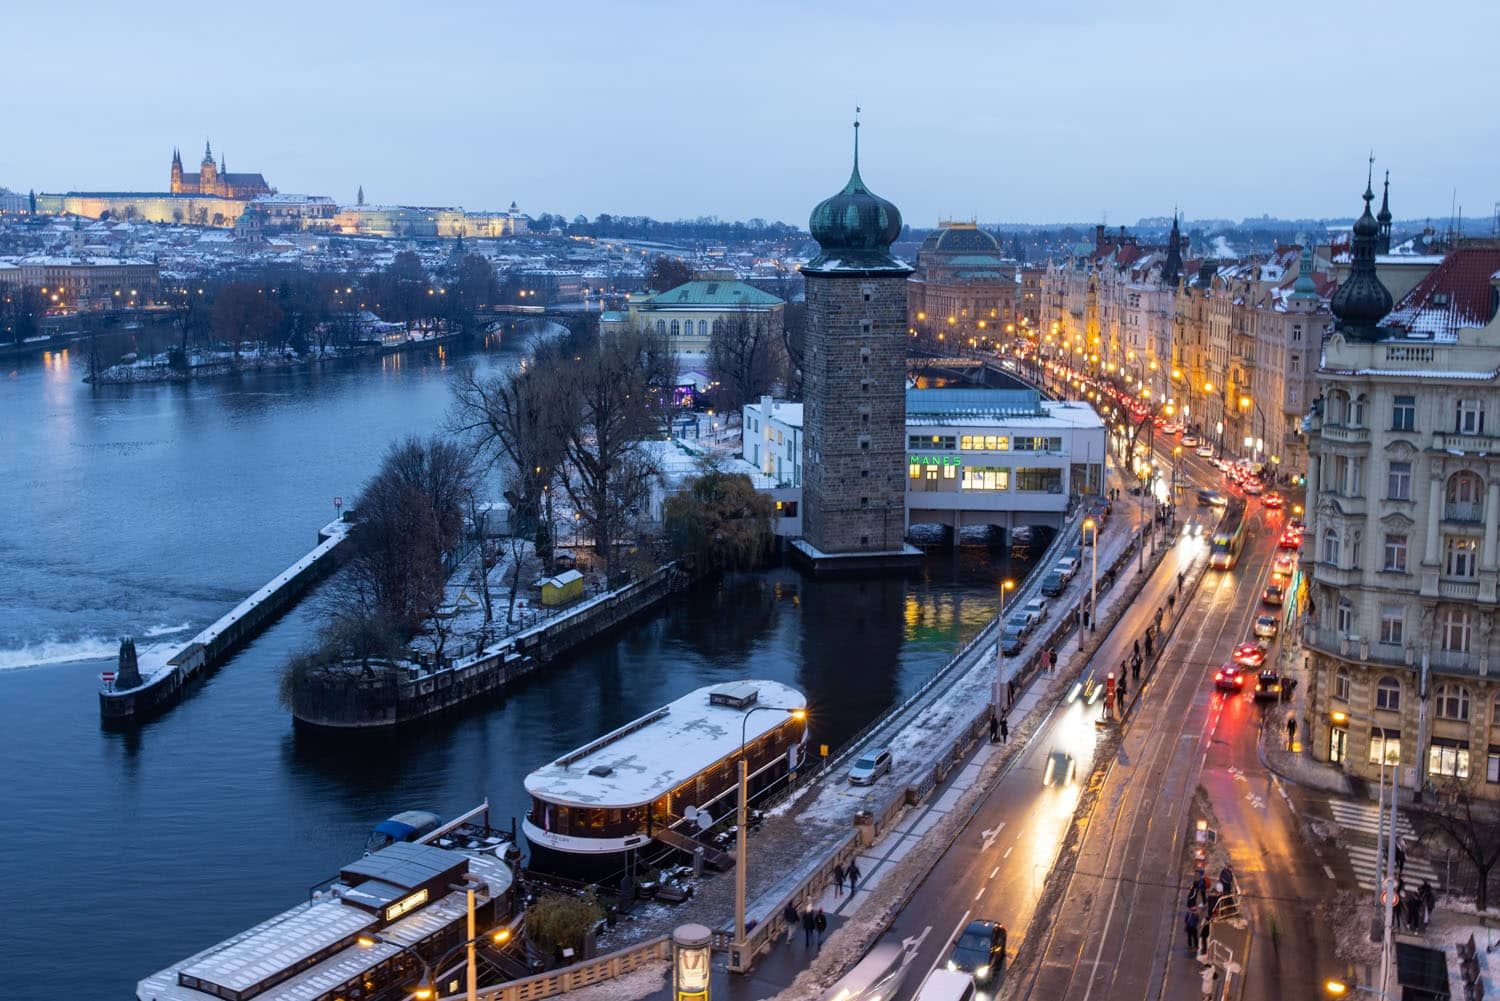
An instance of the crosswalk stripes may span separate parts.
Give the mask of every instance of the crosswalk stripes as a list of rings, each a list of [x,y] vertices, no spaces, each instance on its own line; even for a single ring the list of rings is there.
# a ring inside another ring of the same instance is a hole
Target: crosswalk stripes
[[[1380,810],[1378,804],[1330,800],[1328,804],[1335,821],[1344,832],[1342,847],[1359,884],[1363,890],[1374,890],[1381,862],[1381,854],[1378,844],[1381,828]],[[1409,887],[1425,881],[1438,885],[1437,874],[1430,863],[1424,859],[1408,857],[1403,876]],[[1407,818],[1398,811],[1397,832],[1402,841],[1409,845],[1416,839],[1414,829]]]

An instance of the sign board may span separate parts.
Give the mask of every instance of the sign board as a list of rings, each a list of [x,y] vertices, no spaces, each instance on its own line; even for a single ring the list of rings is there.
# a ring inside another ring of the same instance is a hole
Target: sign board
[[[106,671],[104,672],[100,672],[99,677],[101,683],[108,684],[112,684],[116,678],[116,673],[111,671]]]
[[[424,888],[389,906],[385,910],[385,921],[389,923],[394,921],[425,904],[429,897],[429,891]]]
[[[343,500],[341,496],[336,496],[333,501],[336,511],[341,510],[343,504]]]
[[[819,756],[825,758],[829,756],[830,749],[828,744],[824,743],[819,745]]]
[[[686,924],[675,929],[673,936],[673,991],[674,1001],[708,1001],[709,993],[712,934],[707,927],[695,924]]]
[[[908,464],[961,466],[963,462],[962,457],[957,455],[908,455]]]

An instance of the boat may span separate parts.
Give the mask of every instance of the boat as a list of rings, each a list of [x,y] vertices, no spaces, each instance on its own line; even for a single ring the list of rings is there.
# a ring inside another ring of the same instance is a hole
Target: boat
[[[749,789],[752,800],[789,780],[806,762],[807,731],[804,695],[789,686],[770,680],[746,680],[701,687],[533,771],[524,782],[532,804],[522,826],[533,872],[614,886],[634,876],[640,864],[676,853],[701,857],[710,867],[727,868],[734,860],[706,839],[716,827],[732,821],[736,808],[739,760],[743,749],[749,764]]]
[[[467,939],[468,895],[463,884],[474,886],[476,928],[499,941],[508,941],[513,911],[514,839],[490,826],[488,801],[444,824],[430,813],[407,810],[375,826],[363,855],[311,889],[309,899],[233,937],[175,963],[138,981],[137,1001],[344,1001],[392,1001],[409,997],[428,966],[447,954],[463,957],[448,951]],[[440,985],[450,968],[432,971]]]

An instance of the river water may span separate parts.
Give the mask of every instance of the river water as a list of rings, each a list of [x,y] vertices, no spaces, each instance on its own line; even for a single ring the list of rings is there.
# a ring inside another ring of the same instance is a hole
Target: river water
[[[100,728],[95,691],[98,672],[111,668],[120,635],[135,635],[139,643],[181,641],[310,549],[337,496],[351,499],[390,442],[442,425],[454,365],[441,354],[396,356],[312,372],[255,375],[188,386],[86,387],[79,354],[66,352],[0,369],[0,859],[9,903],[0,909],[0,963],[9,983],[128,999],[140,977],[271,916],[359,853],[369,826],[399,809],[426,808],[450,816],[488,797],[502,822],[524,811],[523,776],[544,762],[699,685],[751,675],[786,681],[809,694],[815,740],[837,745],[933,672],[992,613],[995,582],[1011,568],[983,548],[933,554],[910,580],[807,581],[787,568],[740,576],[677,598],[672,606],[559,663],[496,701],[391,737],[324,737],[295,730],[275,697],[280,666],[313,634],[318,602],[305,600],[161,718],[124,733]],[[508,364],[506,352],[477,356],[484,370]]]

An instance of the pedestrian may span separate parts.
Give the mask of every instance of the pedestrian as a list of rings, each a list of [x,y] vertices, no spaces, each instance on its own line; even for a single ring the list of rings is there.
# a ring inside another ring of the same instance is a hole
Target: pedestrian
[[[1198,936],[1200,921],[1196,905],[1191,905],[1188,909],[1185,919],[1185,927],[1190,953],[1196,953],[1198,946]]]
[[[1162,606],[1158,606],[1155,615],[1155,623],[1158,630],[1160,629],[1165,611]]]
[[[800,922],[800,915],[794,902],[788,901],[783,910],[783,918],[787,931],[787,944],[791,945],[794,940],[795,932]]]
[[[1050,669],[1055,672],[1058,661],[1058,655],[1057,651],[1054,647],[1050,652]]]
[[[815,924],[817,939],[817,947],[820,952],[822,942],[828,926],[828,921],[823,909],[819,908],[816,913]]]
[[[1207,953],[1209,945],[1211,925],[1211,917],[1206,915],[1202,918],[1199,930],[1199,956]]]
[[[1234,873],[1227,863],[1221,870],[1219,877],[1219,881],[1223,885],[1225,893],[1233,892],[1235,886],[1234,877]]]
[[[846,871],[842,863],[837,863],[833,872],[835,892],[836,898],[841,897],[843,894]]]
[[[1127,697],[1127,684],[1123,673],[1118,682],[1118,697],[1121,703],[1122,707]]]
[[[1153,650],[1153,640],[1152,635],[1148,633],[1146,641],[1146,652],[1148,656],[1152,654]]]
[[[848,870],[849,886],[851,894],[855,891],[857,883],[861,876],[860,872],[855,861],[851,860]]]
[[[801,921],[804,934],[804,943],[805,947],[812,947],[816,928],[816,918],[812,908],[808,907],[803,913],[801,917]]]
[[[1000,735],[1002,743],[1008,743],[1008,736],[1009,732],[1008,717],[1001,717],[999,724]]]
[[[1184,583],[1185,577],[1185,571],[1179,571],[1177,575],[1177,591],[1180,593]]]
[[[998,726],[996,716],[992,710],[988,721],[988,725],[990,741],[992,743],[996,742]]]
[[[1297,722],[1295,717],[1289,716],[1287,722],[1287,730],[1288,734],[1287,745],[1287,750],[1291,752],[1294,748],[1295,735],[1297,727]]]
[[[1404,876],[1404,867],[1406,863],[1406,854],[1399,838],[1395,842],[1394,851],[1396,868],[1398,879]]]
[[[1198,869],[1194,880],[1190,888],[1190,892],[1188,900],[1189,905],[1193,907],[1195,899],[1201,899],[1205,904],[1207,899],[1208,886],[1206,878],[1202,869]]]
[[[1422,903],[1418,893],[1410,893],[1404,897],[1407,924],[1410,930],[1417,931],[1422,928]]]
[[[1176,595],[1175,592],[1168,596],[1167,602],[1169,611],[1175,611],[1175,599]]]
[[[1418,894],[1422,903],[1421,917],[1423,930],[1427,927],[1433,910],[1435,906],[1435,893],[1429,883],[1424,879],[1419,889]]]
[[[1141,662],[1138,660],[1131,665],[1131,675],[1133,680],[1139,681],[1140,675]]]
[[[1133,650],[1134,656],[1138,659],[1140,655],[1141,646],[1139,638],[1133,641]]]

